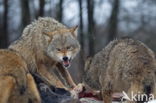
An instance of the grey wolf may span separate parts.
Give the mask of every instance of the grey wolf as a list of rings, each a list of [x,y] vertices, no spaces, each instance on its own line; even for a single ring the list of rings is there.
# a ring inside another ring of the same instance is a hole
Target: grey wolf
[[[27,68],[27,64],[26,63],[20,55],[14,51],[10,50],[0,50],[0,86],[0,103],[27,103],[31,101],[33,103],[41,103],[40,96],[37,89],[36,84],[32,76],[29,72]]]
[[[93,57],[89,59],[86,63],[85,70],[85,74],[84,79],[85,83],[91,87],[95,90],[100,90],[104,103],[111,103],[112,99],[112,94],[115,92],[125,92],[130,96],[131,96],[131,92],[138,95],[139,93],[142,94],[147,94],[149,97],[149,94],[154,94],[152,95],[156,96],[155,79],[156,61],[154,53],[151,49],[149,49],[146,45],[139,41],[128,38],[124,38],[126,39],[114,40],[107,45],[104,49],[99,52]],[[144,101],[145,100],[141,101],[131,101],[131,103],[136,102],[143,103]]]
[[[57,67],[62,76],[66,81],[70,88],[72,88],[76,86],[76,85],[73,81],[67,69],[70,65],[72,60],[80,50],[80,46],[78,41],[77,38],[77,27],[68,28],[54,19],[47,17],[43,18],[40,18],[29,25],[25,28],[22,35],[20,39],[11,44],[9,48],[17,52],[23,57],[26,62],[28,66],[29,71],[32,73],[37,73],[39,74],[49,82],[49,84],[62,88],[66,88],[63,83],[59,80],[57,76],[52,75],[51,71],[53,67],[54,68]]]

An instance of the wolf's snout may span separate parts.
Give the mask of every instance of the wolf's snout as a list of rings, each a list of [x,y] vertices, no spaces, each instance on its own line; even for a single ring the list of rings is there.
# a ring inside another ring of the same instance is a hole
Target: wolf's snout
[[[66,56],[65,56],[62,58],[63,62],[63,66],[66,67],[66,68],[70,66],[70,58]]]
[[[69,59],[66,55],[64,58],[63,56],[63,61],[68,61]]]

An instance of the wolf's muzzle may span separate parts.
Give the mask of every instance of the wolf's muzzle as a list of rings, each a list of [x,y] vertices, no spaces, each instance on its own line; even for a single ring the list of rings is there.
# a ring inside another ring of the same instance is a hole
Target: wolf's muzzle
[[[71,59],[69,57],[65,56],[62,58],[63,62],[63,66],[67,68],[68,67],[70,66],[70,61]]]

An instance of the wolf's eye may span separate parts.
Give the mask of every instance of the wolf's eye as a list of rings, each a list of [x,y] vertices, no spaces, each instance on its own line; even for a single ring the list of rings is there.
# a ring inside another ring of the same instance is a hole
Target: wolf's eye
[[[57,51],[61,51],[61,49],[57,48],[56,49]]]
[[[67,50],[72,50],[74,48],[71,46],[66,47]]]

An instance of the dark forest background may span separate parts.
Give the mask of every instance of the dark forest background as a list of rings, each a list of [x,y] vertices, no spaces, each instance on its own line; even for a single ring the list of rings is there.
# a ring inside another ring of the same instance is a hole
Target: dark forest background
[[[73,63],[72,67],[70,69],[71,74],[73,75],[76,81],[81,81],[80,76],[82,75],[83,71],[84,62],[88,56],[92,56],[107,45],[111,40],[125,36],[133,37],[134,38],[140,40],[150,47],[152,50],[156,51],[156,0],[0,0],[0,48],[5,48],[12,42],[18,38],[22,33],[24,27],[29,24],[35,19],[39,17],[49,16],[54,18],[66,25],[70,27],[77,25],[79,25],[79,39],[81,46],[81,51]]]

